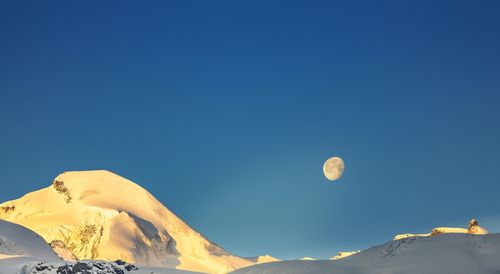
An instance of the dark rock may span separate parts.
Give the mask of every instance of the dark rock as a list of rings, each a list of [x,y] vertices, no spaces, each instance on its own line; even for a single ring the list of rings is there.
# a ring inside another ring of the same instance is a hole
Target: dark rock
[[[123,265],[128,264],[124,261],[120,260],[116,260],[115,263],[118,265]]]
[[[57,274],[74,274],[74,272],[73,272],[71,267],[68,265],[64,265],[57,268]]]
[[[124,274],[124,271],[120,268],[116,267],[118,266],[112,265],[111,265],[113,270],[115,274]]]
[[[138,268],[134,265],[130,264],[125,266],[125,270],[129,271],[134,270],[138,270]]]

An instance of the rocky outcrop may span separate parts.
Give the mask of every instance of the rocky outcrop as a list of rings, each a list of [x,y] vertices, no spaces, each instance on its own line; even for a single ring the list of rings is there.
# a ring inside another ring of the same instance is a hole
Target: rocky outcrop
[[[481,227],[476,219],[471,219],[468,226],[468,233],[473,234],[480,235],[484,235],[490,233],[485,228]]]
[[[66,203],[70,203],[72,199],[72,198],[67,187],[65,186],[63,181],[58,180],[54,180],[53,185],[54,189],[60,194],[64,195]]]
[[[66,263],[62,265],[54,265],[53,263],[41,262],[37,263],[34,268],[31,272],[31,274],[47,274],[51,273],[64,274],[123,274],[131,272],[131,274],[139,269],[138,267],[132,264],[127,263],[123,261],[107,262],[103,262],[85,261],[87,262],[82,262]]]
[[[56,254],[62,259],[68,261],[75,261],[79,259],[73,254],[73,253],[66,245],[63,241],[59,240],[53,240],[53,241],[49,243],[49,244]]]
[[[0,210],[5,214],[12,212],[15,210],[15,206],[13,205],[11,206],[8,205],[0,207]]]

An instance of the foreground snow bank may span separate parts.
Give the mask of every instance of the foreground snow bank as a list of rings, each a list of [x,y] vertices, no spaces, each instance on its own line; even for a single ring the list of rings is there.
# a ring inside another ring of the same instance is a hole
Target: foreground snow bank
[[[52,260],[58,260],[59,258],[47,243],[36,233],[22,226],[12,223],[6,221],[0,220],[0,258],[9,258],[21,256],[28,256],[42,258]]]
[[[337,260],[309,261],[285,261],[255,265],[237,270],[230,273],[239,274],[321,274],[325,273],[346,274],[441,274],[445,273],[462,274],[489,274],[500,273],[500,234],[477,235],[465,234],[441,234],[434,237],[412,237],[386,243],[366,250],[348,257]]]

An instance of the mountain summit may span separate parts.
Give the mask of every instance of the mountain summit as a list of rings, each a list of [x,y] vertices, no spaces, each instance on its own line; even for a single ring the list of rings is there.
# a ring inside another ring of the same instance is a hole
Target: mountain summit
[[[75,171],[62,173],[55,178],[51,186],[29,193],[18,199],[0,204],[0,218],[27,227],[40,235],[48,242],[61,248],[78,259],[122,260],[132,263],[213,273],[225,273],[234,269],[249,265],[254,262],[230,254],[193,229],[168,209],[147,191],[133,182],[109,171],[100,170],[98,171]]]

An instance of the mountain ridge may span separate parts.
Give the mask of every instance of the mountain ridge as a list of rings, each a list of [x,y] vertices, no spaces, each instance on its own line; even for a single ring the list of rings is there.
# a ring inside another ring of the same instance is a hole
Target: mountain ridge
[[[229,274],[323,274],[327,273],[346,274],[435,274],[439,273],[470,274],[495,274],[500,273],[500,233],[482,235],[459,233],[444,233],[432,237],[420,236],[413,236],[398,240],[389,241],[383,244],[372,247],[350,256],[335,260],[294,260],[268,263],[254,265],[235,270]]]

